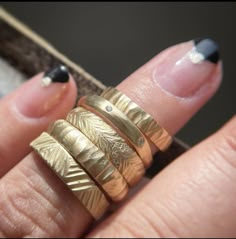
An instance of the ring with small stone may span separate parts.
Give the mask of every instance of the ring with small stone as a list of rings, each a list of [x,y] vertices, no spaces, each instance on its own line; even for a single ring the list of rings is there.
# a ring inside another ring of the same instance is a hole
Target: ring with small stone
[[[72,109],[68,114],[65,120],[61,119],[56,121],[49,127],[47,132],[43,132],[41,135],[31,142],[31,146],[77,197],[84,206],[90,213],[94,219],[99,219],[106,211],[111,203],[119,202],[125,198],[129,189],[139,181],[145,173],[145,169],[151,165],[153,159],[150,142],[154,143],[159,150],[166,150],[172,141],[172,138],[165,129],[158,124],[152,117],[125,95],[116,89],[109,87],[100,95],[85,96],[80,99],[78,103],[79,107]]]

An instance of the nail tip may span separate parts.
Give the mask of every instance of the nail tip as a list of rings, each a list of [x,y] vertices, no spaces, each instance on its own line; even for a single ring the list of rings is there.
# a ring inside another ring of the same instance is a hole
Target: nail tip
[[[41,80],[41,86],[44,87],[48,87],[52,82],[51,78],[44,75],[44,76]]]
[[[69,80],[69,73],[68,68],[64,65],[61,64],[51,69],[46,72],[45,73],[43,77],[43,79],[49,78],[51,79],[51,83],[67,83]]]
[[[193,40],[195,46],[197,51],[202,54],[203,54],[205,60],[209,61],[215,64],[217,64],[220,59],[219,48],[219,46],[217,42],[210,38],[197,38]]]

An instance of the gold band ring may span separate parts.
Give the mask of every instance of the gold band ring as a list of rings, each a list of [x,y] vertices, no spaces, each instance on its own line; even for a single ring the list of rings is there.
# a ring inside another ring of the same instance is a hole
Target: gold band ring
[[[77,128],[91,140],[97,147],[101,149],[123,175],[129,185],[132,186],[139,181],[145,172],[144,165],[141,159],[137,154],[125,141],[115,130],[98,116],[91,112],[81,107],[77,107],[68,113],[66,120],[70,123]]]
[[[79,107],[74,109],[68,113],[66,120],[56,120],[47,131],[43,133],[31,143],[32,148],[38,153],[78,198],[84,206],[95,219],[99,219],[109,207],[110,201],[120,201],[127,195],[128,189],[141,179],[145,172],[145,168],[149,167],[152,161],[152,153],[148,138],[162,151],[166,149],[172,141],[172,138],[165,129],[158,125],[156,121],[129,98],[125,95],[114,88],[109,87],[99,96],[95,95],[82,97],[79,101]]]
[[[68,122],[64,120],[56,120],[50,128],[49,132],[58,142],[62,144],[75,159],[89,174],[100,186],[109,197],[114,201],[119,201],[123,199],[126,195],[128,191],[128,186],[126,181],[122,175],[118,170],[99,148],[98,148],[82,133]]]
[[[120,133],[136,150],[139,155],[143,161],[145,167],[149,167],[152,161],[152,154],[150,146],[146,138],[143,134],[129,118],[125,115],[111,103],[102,97],[95,95],[87,96],[80,99],[78,104],[84,108],[99,115],[105,121],[109,124],[110,122],[116,129],[116,131]]]
[[[52,137],[48,134],[44,132],[30,144],[33,149],[37,152],[52,169],[75,195],[92,216],[95,219],[99,219],[109,207],[109,203],[102,191],[98,188],[94,182],[89,176],[78,164],[64,148]]]
[[[171,143],[172,142],[172,138],[166,130],[162,127],[148,114],[143,110],[127,96],[116,89],[111,87],[109,87],[105,89],[101,95],[103,97],[109,101],[113,104],[121,111],[125,114],[126,114],[129,119],[136,124],[139,129],[148,137],[149,137],[152,142],[162,151],[166,150]]]

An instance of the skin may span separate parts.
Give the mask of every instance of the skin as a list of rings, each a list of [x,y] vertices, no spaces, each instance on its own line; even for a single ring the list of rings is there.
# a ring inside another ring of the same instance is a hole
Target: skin
[[[1,168],[0,191],[0,237],[80,237],[85,234],[89,237],[220,237],[236,237],[236,205],[235,201],[236,193],[235,183],[236,179],[236,117],[234,117],[216,133],[197,145],[177,159],[143,187],[119,207],[115,212],[93,228],[89,228],[92,218],[70,191],[53,173],[36,154],[31,152],[29,144],[39,133],[46,129],[48,124],[58,118],[64,118],[75,102],[76,90],[72,77],[67,85],[67,89],[51,110],[47,110],[45,114],[34,113],[36,105],[30,104],[24,108],[23,112],[18,110],[17,99],[21,95],[43,76],[40,74],[17,90],[0,101],[0,126],[1,132],[0,139],[0,164]],[[186,83],[190,93],[186,97],[181,90],[168,92],[154,79],[153,72],[162,66],[162,74],[169,74],[171,66],[169,61],[175,57],[177,53],[183,55],[192,48],[192,43],[188,42],[168,49],[158,55],[122,82],[118,88],[149,113],[164,127],[173,135],[211,98],[220,85],[222,72],[221,63],[214,65],[208,61],[201,66],[186,66],[184,70],[190,82],[197,75],[199,79],[201,86],[197,91],[193,85]],[[174,82],[181,81],[181,70],[173,72],[170,76]],[[201,73],[206,69],[211,69],[206,75]],[[156,149],[152,144],[153,154]]]

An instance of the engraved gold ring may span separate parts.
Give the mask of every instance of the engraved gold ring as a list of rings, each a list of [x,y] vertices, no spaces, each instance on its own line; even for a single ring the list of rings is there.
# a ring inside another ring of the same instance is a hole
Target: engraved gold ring
[[[167,131],[156,122],[152,117],[152,116],[147,113],[127,96],[116,89],[111,87],[106,88],[101,95],[101,96],[108,100],[113,104],[129,118],[133,123],[137,125],[140,129],[157,147],[159,149],[162,151],[166,150],[171,143],[172,142],[172,138]]]
[[[30,143],[31,146],[74,194],[91,215],[94,219],[98,219],[105,213],[112,202],[117,202],[123,200],[127,194],[129,189],[141,179],[145,172],[152,162],[152,154],[149,140],[153,142],[158,148],[163,151],[170,145],[172,138],[163,127],[160,126],[155,120],[128,97],[116,89],[109,87],[100,96],[96,95],[82,97],[79,101],[79,107],[72,109],[68,114],[65,120],[63,119],[58,120],[51,124],[47,131],[43,133]]]

